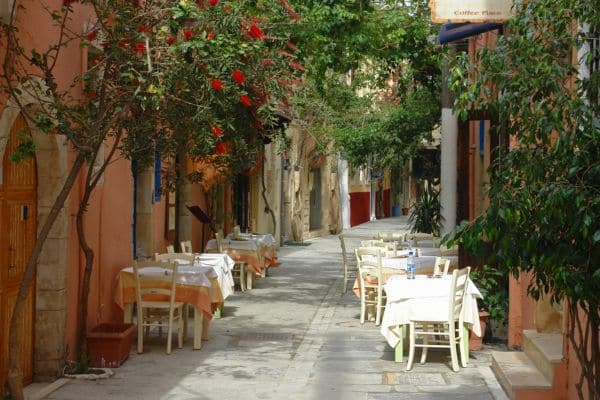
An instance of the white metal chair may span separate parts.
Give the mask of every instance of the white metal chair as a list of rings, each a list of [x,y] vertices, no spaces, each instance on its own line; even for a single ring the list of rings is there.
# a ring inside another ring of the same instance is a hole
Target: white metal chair
[[[380,325],[385,303],[385,295],[383,291],[383,285],[381,255],[382,250],[379,248],[359,248],[354,250],[357,261],[360,290],[361,307],[360,318],[360,323],[364,325],[365,317],[367,310],[367,306],[371,305],[375,307],[375,321],[376,325]]]
[[[344,236],[341,234],[337,237],[339,238],[342,252],[343,268],[344,278],[342,294],[346,293],[348,286],[348,281],[352,281],[356,279],[358,269],[355,261],[351,262],[348,258],[347,253]]]
[[[434,265],[434,269],[433,274],[436,275],[445,275],[448,273],[450,264],[450,260],[445,258],[440,257],[436,257]]]
[[[455,372],[459,371],[458,359],[456,350],[457,344],[460,350],[461,363],[464,368],[468,363],[466,349],[468,338],[464,333],[463,325],[464,325],[462,310],[467,289],[470,267],[459,270],[454,270],[452,276],[447,320],[435,321],[410,320],[410,347],[408,360],[406,370],[412,369],[414,359],[415,347],[423,347],[421,359],[421,363],[426,362],[427,352],[428,348],[449,348],[452,362],[452,367]],[[422,337],[422,344],[417,344],[416,339]],[[440,339],[440,337],[447,337],[447,339]]]
[[[143,262],[134,261],[133,266],[135,281],[137,309],[137,320],[138,332],[137,353],[143,353],[144,327],[158,326],[161,327],[166,324],[168,329],[167,344],[166,354],[170,354],[173,329],[173,325],[176,321],[178,325],[178,347],[183,348],[183,311],[184,303],[175,301],[177,272],[178,266],[176,262],[145,261]],[[170,271],[170,277],[168,285],[159,285],[157,278],[158,277],[143,273],[151,269],[155,271],[155,267],[164,268],[167,275]]]
[[[186,240],[188,241],[181,241],[180,244],[180,248],[182,253],[193,253],[192,249],[191,240]]]

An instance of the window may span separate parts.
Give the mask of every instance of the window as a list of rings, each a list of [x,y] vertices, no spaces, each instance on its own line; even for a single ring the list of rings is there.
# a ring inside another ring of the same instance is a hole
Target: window
[[[176,192],[172,191],[172,192],[167,193],[165,228],[165,238],[172,242],[175,240],[175,232],[176,210],[176,205],[177,199]]]

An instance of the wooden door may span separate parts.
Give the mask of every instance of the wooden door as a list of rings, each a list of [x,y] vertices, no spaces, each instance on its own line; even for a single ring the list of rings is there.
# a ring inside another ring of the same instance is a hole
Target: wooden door
[[[28,257],[35,242],[37,225],[36,192],[37,184],[35,158],[28,158],[18,163],[10,160],[10,155],[26,135],[29,135],[27,124],[23,116],[19,115],[12,127],[4,155],[0,183],[0,327],[2,333],[0,343],[0,354],[8,355],[8,329],[17,294],[23,278]],[[25,383],[31,383],[33,374],[33,349],[35,310],[35,287],[33,283],[29,290],[25,306],[24,317],[21,321],[20,345],[21,353],[21,365]],[[7,357],[0,357],[0,382],[4,382],[7,370]]]

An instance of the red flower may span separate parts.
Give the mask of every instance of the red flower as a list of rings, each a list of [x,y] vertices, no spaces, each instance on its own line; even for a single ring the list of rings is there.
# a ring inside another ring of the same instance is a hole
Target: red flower
[[[173,45],[176,41],[176,40],[173,36],[169,36],[167,39],[167,43],[170,45]]]
[[[211,88],[218,91],[223,89],[223,83],[221,80],[217,79],[213,79],[211,82]]]
[[[216,146],[216,153],[218,154],[222,154],[226,153],[226,148],[224,144],[222,143],[216,143],[215,148]]]
[[[204,0],[196,0],[197,5],[202,9],[204,10],[205,9],[205,5]]]
[[[215,125],[211,127],[212,133],[215,138],[219,138],[223,136],[223,130],[217,125]]]
[[[148,30],[148,26],[146,24],[142,24],[137,27],[137,30],[140,32],[146,32]]]
[[[262,31],[259,27],[255,25],[251,25],[250,29],[249,27],[249,32],[251,36],[257,39],[261,39],[264,37],[264,33]]]
[[[135,42],[135,50],[137,54],[142,55],[146,53],[147,49],[145,43],[141,42],[137,42],[136,44]]]
[[[273,64],[273,59],[265,58],[267,59],[263,59],[261,63],[262,67],[267,67]]]
[[[245,77],[241,71],[236,69],[237,70],[234,70],[232,74],[232,78],[235,82],[239,84],[243,84],[245,81]]]
[[[129,41],[125,40],[121,40],[117,42],[117,46],[121,48],[125,48],[129,46]]]
[[[250,56],[246,55],[242,55],[241,57],[241,61],[243,62],[247,62],[250,58]]]
[[[305,71],[305,67],[299,63],[295,61],[290,61],[289,64],[289,66],[293,68],[298,70]]]
[[[92,31],[86,35],[86,39],[91,42],[92,41],[97,37],[97,31]]]
[[[231,12],[233,8],[231,5],[225,5],[223,8],[223,10],[227,13]]]
[[[219,0],[208,0],[209,4],[212,6],[216,6],[218,4]]]
[[[247,107],[251,106],[252,104],[251,99],[246,95],[240,95],[239,99],[241,104]]]
[[[207,40],[212,40],[214,38],[215,34],[213,32],[209,32],[207,35]]]
[[[97,98],[97,92],[95,91],[90,91],[87,95],[90,99],[94,99]]]
[[[263,127],[263,125],[261,121],[257,120],[256,119],[253,123],[254,127],[259,130],[261,130]]]
[[[205,71],[206,69],[206,65],[204,64],[200,64],[199,63],[198,68],[201,71]]]
[[[185,39],[186,40],[190,40],[193,36],[193,31],[191,30],[185,30],[183,31]]]

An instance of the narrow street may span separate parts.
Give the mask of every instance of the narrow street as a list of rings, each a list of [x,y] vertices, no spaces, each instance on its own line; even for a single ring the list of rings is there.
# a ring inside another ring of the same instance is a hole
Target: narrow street
[[[201,351],[192,351],[189,335],[183,349],[177,349],[169,356],[164,353],[164,339],[152,339],[144,354],[138,355],[133,348],[129,359],[108,380],[90,381],[70,381],[47,397],[53,400],[84,399],[295,399],[369,399],[453,400],[458,399],[506,399],[490,369],[490,354],[485,351],[472,353],[469,365],[458,373],[452,372],[447,351],[433,352],[425,365],[416,363],[411,372],[404,372],[405,365],[393,362],[394,353],[371,321],[362,326],[359,322],[359,301],[350,290],[342,297],[341,258],[338,237],[330,235],[305,242],[305,246],[286,246],[279,249],[280,268],[272,269],[268,277],[257,281],[254,289],[243,293],[238,292],[226,300],[224,317],[212,321],[210,340],[205,342]],[[363,239],[369,238],[378,231],[406,229],[406,218],[402,217],[364,224],[346,232],[350,251]]]

